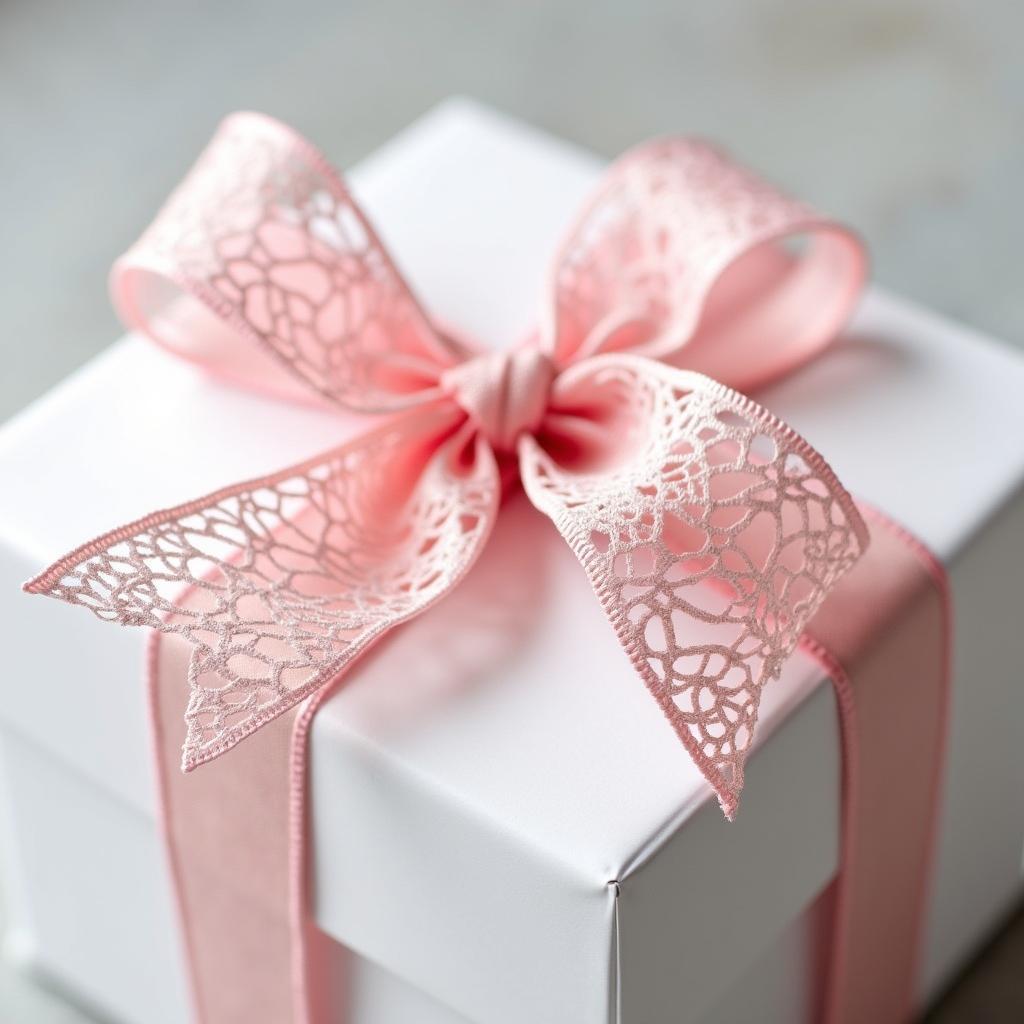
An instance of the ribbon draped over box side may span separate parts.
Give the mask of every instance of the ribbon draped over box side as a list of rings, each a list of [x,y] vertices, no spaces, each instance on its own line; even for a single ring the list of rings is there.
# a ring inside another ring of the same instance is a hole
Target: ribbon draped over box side
[[[835,891],[827,970],[820,1015],[829,1024],[858,1024],[863,1021],[900,1022],[914,1019],[922,936],[927,913],[948,728],[952,632],[952,610],[949,583],[943,566],[917,539],[879,510],[864,508],[873,541],[864,558],[847,574],[813,619],[802,639],[802,647],[819,661],[833,682],[839,708],[843,771],[840,871]]]
[[[577,554],[632,664],[731,817],[737,808],[763,687],[776,679],[808,623],[866,548],[869,533],[856,507],[820,454],[777,418],[735,390],[766,382],[806,360],[835,337],[856,302],[866,269],[862,247],[851,233],[782,195],[704,143],[669,138],[639,147],[615,163],[556,256],[538,332],[516,350],[489,354],[436,328],[337,174],[309,143],[270,118],[245,113],[229,117],[138,244],[115,265],[111,290],[125,321],[173,351],[242,386],[382,417],[377,430],[291,468],[143,518],[81,546],[26,584],[26,589],[87,607],[103,619],[149,627],[189,644],[182,763],[189,769],[216,757],[278,718],[273,736],[292,727],[290,747],[267,741],[270,760],[291,759],[287,836],[290,857],[270,861],[262,880],[291,892],[291,939],[267,947],[292,949],[295,990],[245,1004],[284,1007],[294,1021],[311,1018],[305,850],[305,748],[311,716],[352,663],[377,639],[440,599],[470,570],[498,513],[502,487],[518,475],[533,503],[549,516]],[[191,900],[195,830],[209,818],[207,797],[167,777],[168,693],[158,688],[159,654],[152,673],[166,824],[188,933],[206,936],[189,944],[200,1019],[232,1019],[215,997],[217,971],[203,952],[231,942],[231,914],[206,914],[206,900]],[[235,815],[260,796],[240,773],[217,764],[209,791],[228,786]],[[265,976],[282,979],[265,950]],[[809,243],[797,254],[786,243],[801,237]],[[229,826],[223,844],[243,845]]]

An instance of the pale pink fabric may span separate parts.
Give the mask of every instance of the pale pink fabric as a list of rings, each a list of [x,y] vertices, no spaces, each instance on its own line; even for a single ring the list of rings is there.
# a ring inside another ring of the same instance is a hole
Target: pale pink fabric
[[[819,659],[833,681],[839,705],[843,751],[842,850],[823,1015],[828,1024],[908,1021],[915,1015],[921,937],[931,876],[940,779],[946,744],[952,627],[950,594],[945,570],[917,540],[878,510],[865,509],[873,540],[864,559],[846,576],[809,625],[802,646]]]
[[[166,770],[171,735],[167,703],[184,673],[187,683],[183,765],[188,770],[216,757],[260,729],[245,755],[206,769],[208,794],[162,771],[166,816],[202,1020],[306,1020],[309,985],[281,992],[272,966],[289,946],[286,924],[290,877],[294,959],[304,969],[313,953],[304,907],[304,749],[312,712],[345,670],[389,629],[429,608],[463,578],[489,534],[502,492],[517,476],[576,552],[633,665],[731,817],[736,810],[762,688],[777,675],[810,618],[862,552],[868,530],[820,455],[767,411],[694,367],[747,387],[788,370],[832,339],[856,300],[865,265],[854,237],[764,185],[704,144],[669,139],[640,147],[615,165],[555,260],[550,301],[536,339],[510,353],[481,354],[434,328],[336,174],[310,145],[270,118],[238,114],[229,119],[139,244],[114,268],[114,294],[127,321],[176,351],[246,386],[294,397],[297,381],[313,399],[386,418],[372,432],[291,468],[152,515],[83,545],[26,585],[120,622],[153,627],[175,640],[155,653],[155,705],[161,763]],[[223,868],[258,850],[248,882],[227,884]],[[777,242],[801,234],[811,239],[803,259],[792,258]],[[711,642],[690,642],[687,624],[697,618],[713,633]],[[289,868],[279,823],[286,803],[291,820]],[[275,775],[286,755],[293,761],[289,789]],[[179,639],[193,647],[186,669]],[[281,738],[294,721],[290,749]]]
[[[188,690],[189,645],[180,636],[152,632],[148,681],[162,824],[176,898],[194,1019],[203,1024],[282,1024],[304,1022],[338,1024],[345,1019],[345,1008],[332,1002],[345,987],[339,978],[327,979],[327,970],[338,970],[338,958],[329,956],[329,940],[316,926],[309,913],[306,801],[309,726],[315,711],[343,680],[341,676],[314,696],[270,722],[232,757],[215,760],[197,776],[182,774],[178,765],[185,726],[179,710]]]
[[[387,630],[428,608],[462,578],[490,533],[502,486],[518,473],[533,501],[552,518],[578,555],[637,672],[731,815],[735,813],[763,686],[776,676],[812,613],[860,553],[867,535],[859,514],[821,456],[775,417],[723,383],[657,362],[670,357],[702,366],[720,348],[730,353],[727,376],[748,384],[775,376],[831,339],[853,306],[864,272],[863,252],[853,236],[770,188],[705,144],[671,139],[642,146],[616,163],[554,261],[550,299],[536,340],[509,354],[479,354],[433,327],[343,184],[319,153],[283,125],[255,114],[230,117],[139,243],[114,267],[113,293],[127,321],[237,381],[279,392],[284,369],[313,395],[350,411],[383,415],[383,426],[304,463],[144,518],[81,546],[28,584],[28,589],[86,606],[105,619],[181,633],[193,643],[183,760],[186,770],[210,760],[325,685]],[[775,242],[805,235],[811,240],[803,259],[790,258]],[[713,643],[692,643],[686,624],[695,618],[714,627]],[[197,589],[187,610],[178,597],[186,583]]]

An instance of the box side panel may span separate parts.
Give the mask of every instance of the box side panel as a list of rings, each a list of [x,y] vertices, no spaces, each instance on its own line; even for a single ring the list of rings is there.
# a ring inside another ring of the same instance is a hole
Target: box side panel
[[[1019,585],[1024,576],[1024,495],[1022,491],[957,558],[951,570],[955,614],[954,675],[949,743],[932,900],[921,983],[922,1003],[930,1002],[1023,895],[1022,856],[1024,849],[1024,761],[1019,754],[1024,740],[1024,669],[1019,648],[1022,621]]]
[[[836,710],[831,686],[821,685],[751,757],[743,805],[734,823],[725,822],[716,804],[709,802],[619,884],[622,1022],[663,1020],[666,1008],[677,1006],[679,992],[687,993],[685,1007],[678,1007],[678,1024],[702,1020],[737,981],[744,970],[768,950],[833,878],[838,856],[838,808],[836,800],[840,778]],[[788,794],[790,799],[767,799],[773,794]],[[821,814],[831,817],[827,827],[822,827]]]
[[[14,827],[5,857],[6,889],[15,892],[10,939],[30,969],[118,1020],[148,1024],[187,1024],[188,1013],[177,928],[161,845],[152,819],[115,797],[32,742],[4,728],[0,736],[6,818]]]
[[[700,1019],[700,1024],[798,1024],[815,1020],[815,1010],[820,1004],[822,973],[820,965],[821,939],[830,920],[834,886],[830,886],[769,945]]]
[[[83,776],[148,814],[153,815],[155,786],[149,749],[150,732],[146,704],[145,669],[145,632],[114,627],[77,608],[21,594],[19,585],[40,569],[39,564],[0,535],[0,613],[3,625],[6,678],[5,699],[0,704],[0,724],[47,750]]]
[[[2,861],[6,916],[5,949],[14,961],[90,1013],[125,1024],[187,1024],[190,1019],[177,928],[161,844],[153,819],[18,734],[0,728],[0,827],[4,828]],[[330,976],[336,992],[337,1024],[472,1024],[469,1020],[385,969],[332,942]]]
[[[337,967],[334,973],[337,979],[348,978],[332,1004],[343,1008],[335,1024],[477,1024],[468,1018],[449,1008],[384,968],[347,950],[339,944],[334,944],[333,951],[337,959]]]
[[[503,823],[488,820],[451,793],[436,790],[428,780],[413,777],[383,753],[355,737],[326,736],[322,731],[313,748],[312,782],[317,918],[321,928],[367,958],[387,964],[388,969],[478,1024],[565,1024],[608,1024],[613,903],[612,893],[549,859],[548,853],[528,846]]]

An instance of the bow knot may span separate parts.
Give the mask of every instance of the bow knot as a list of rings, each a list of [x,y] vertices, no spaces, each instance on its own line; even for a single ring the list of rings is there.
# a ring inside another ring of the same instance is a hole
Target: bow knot
[[[442,378],[442,385],[470,418],[497,452],[512,451],[520,434],[534,430],[540,424],[547,406],[550,387],[555,373],[551,359],[534,345],[511,350],[479,355],[446,372]]]

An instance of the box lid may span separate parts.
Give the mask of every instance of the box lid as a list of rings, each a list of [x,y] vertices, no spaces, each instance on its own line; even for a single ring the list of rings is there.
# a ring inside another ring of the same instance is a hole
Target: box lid
[[[511,500],[481,561],[456,593],[373,651],[314,723],[312,770],[317,919],[326,931],[478,1022],[609,1021],[626,1005],[625,1019],[657,1019],[647,1008],[682,991],[694,1019],[825,886],[836,870],[839,766],[832,692],[813,665],[797,656],[767,694],[739,821],[724,823],[706,785],[633,675],[573,557],[544,518],[519,498]],[[119,344],[0,431],[0,472],[17,482],[0,511],[4,579],[26,575],[87,536],[144,512],[298,459],[351,433],[352,422],[230,391],[131,337]],[[946,560],[952,559],[1024,478],[1024,367],[1013,353],[878,291],[872,291],[843,341],[815,363],[762,397],[823,451],[851,490],[902,520]],[[601,170],[597,159],[463,100],[441,106],[350,174],[354,190],[427,306],[445,321],[495,347],[516,342],[531,327],[554,246]],[[7,589],[17,679],[0,717],[141,808],[148,808],[140,637]],[[48,678],[40,678],[33,650],[47,643]],[[956,466],[956,501],[950,497],[949,466]],[[65,495],[75,494],[76,516],[68,516]],[[65,702],[55,715],[53,693],[59,686]]]

